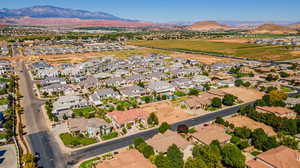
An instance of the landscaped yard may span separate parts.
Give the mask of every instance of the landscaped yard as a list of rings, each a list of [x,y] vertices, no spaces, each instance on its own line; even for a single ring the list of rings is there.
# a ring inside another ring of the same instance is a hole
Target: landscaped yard
[[[0,140],[6,138],[7,136],[8,135],[4,133],[0,133]]]
[[[116,132],[112,132],[112,133],[105,135],[101,136],[101,139],[104,140],[108,140],[113,138],[118,137],[118,133]]]
[[[4,98],[0,99],[0,105],[2,105],[9,104],[9,103],[8,99]]]
[[[80,168],[91,168],[94,164],[96,162],[100,160],[102,158],[99,157],[97,157],[83,162],[80,164]]]
[[[159,48],[174,49],[184,51],[190,51],[203,52],[222,55],[229,55],[238,57],[251,58],[262,60],[285,60],[299,58],[300,55],[291,54],[292,50],[287,50],[284,46],[266,45],[251,44],[243,43],[231,43],[219,42],[204,40],[154,40],[152,41],[140,41],[130,42],[131,45],[148,46]]]
[[[76,116],[88,116],[89,114],[90,113],[95,111],[95,108],[93,107],[83,107],[85,108],[75,109],[71,110],[74,112]]]
[[[97,142],[98,141],[94,138],[89,138],[81,136],[80,135],[74,136],[68,133],[64,133],[60,135],[60,137],[64,144],[65,145],[69,147],[84,146],[92,144]]]

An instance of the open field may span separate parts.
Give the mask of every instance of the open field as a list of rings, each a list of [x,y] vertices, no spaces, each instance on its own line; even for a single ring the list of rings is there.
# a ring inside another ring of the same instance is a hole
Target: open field
[[[172,123],[187,119],[191,117],[192,117],[192,115],[185,112],[183,112],[185,111],[179,108],[181,107],[174,106],[172,102],[170,101],[160,101],[162,102],[158,102],[149,104],[142,105],[141,108],[142,109],[150,114],[150,113],[154,112],[157,116],[159,119],[159,121],[160,123],[165,122]]]
[[[53,55],[32,56],[30,56],[24,58],[29,58],[34,61],[36,61],[42,59],[49,62],[49,63],[54,65],[66,63],[70,63],[72,64],[76,63],[80,63],[92,58],[97,58],[107,56],[112,56],[120,59],[124,59],[128,57],[136,54],[143,55],[147,56],[150,53],[169,54],[173,52],[153,49],[133,49],[131,50],[111,51],[103,52],[85,53],[73,54]]]
[[[259,122],[257,122],[245,116],[238,115],[239,116],[229,117],[231,118],[226,118],[224,119],[231,123],[232,123],[236,126],[234,127],[243,127],[245,126],[251,129],[252,130],[259,128],[261,128],[270,136],[276,135],[276,134],[272,128],[273,127],[271,127]]]
[[[287,49],[283,46],[271,46],[254,44],[238,43],[218,42],[206,40],[155,40],[153,41],[140,41],[130,42],[131,45],[146,46],[154,47],[159,48],[174,49],[183,51],[187,51],[204,52],[212,54],[226,55],[238,57],[249,58],[261,60],[288,60],[298,58],[300,57],[300,55],[291,53],[293,52]]]
[[[189,54],[177,52],[173,52],[173,53],[168,56],[170,56],[174,58],[179,57],[185,58],[187,59],[196,60],[202,63],[210,65],[213,64],[222,62],[225,63],[237,62],[238,61],[228,58],[224,58],[211,56],[195,54]]]
[[[231,43],[241,43],[242,44],[247,43],[250,41],[246,39],[221,39],[219,40],[210,40],[208,41],[216,42]]]
[[[264,93],[261,92],[255,89],[253,89],[242,87],[229,87],[220,89],[227,93],[231,94],[237,97],[244,102],[248,102],[258,100],[256,99],[261,99],[264,94]]]

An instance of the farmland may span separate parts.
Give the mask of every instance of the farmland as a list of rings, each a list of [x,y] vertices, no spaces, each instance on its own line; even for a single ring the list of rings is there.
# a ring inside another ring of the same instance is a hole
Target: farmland
[[[157,40],[153,41],[140,41],[130,42],[130,44],[140,46],[146,46],[158,48],[170,49],[174,49],[180,51],[188,51],[203,52],[213,54],[223,55],[227,55],[236,57],[249,58],[261,60],[287,60],[291,59],[300,58],[300,54],[291,53],[293,52],[287,49],[283,46],[273,45],[272,46],[266,45],[251,44],[243,43],[234,43],[222,42],[203,40]]]

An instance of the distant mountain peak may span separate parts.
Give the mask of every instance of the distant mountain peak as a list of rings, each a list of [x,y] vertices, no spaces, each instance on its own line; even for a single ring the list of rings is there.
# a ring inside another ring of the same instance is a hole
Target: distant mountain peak
[[[4,8],[0,9],[0,17],[22,17],[43,18],[71,18],[88,19],[92,19],[111,20],[127,20],[104,12],[92,12],[85,10],[77,10],[66,8],[59,7],[48,5],[37,5],[35,6],[18,9],[10,9]]]

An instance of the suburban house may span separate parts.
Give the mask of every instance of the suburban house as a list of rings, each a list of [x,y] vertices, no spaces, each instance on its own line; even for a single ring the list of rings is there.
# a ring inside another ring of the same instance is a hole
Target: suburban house
[[[179,134],[176,132],[169,130],[168,130],[163,134],[157,134],[155,135],[151,138],[146,141],[147,143],[148,144],[154,148],[157,153],[163,153],[167,152],[168,148],[174,144],[182,151],[183,151],[187,150],[189,146],[192,146],[192,144],[185,139]]]
[[[143,96],[147,94],[147,90],[139,86],[135,85],[127,87],[124,88],[121,88],[120,91],[121,95],[125,97],[138,97]]]
[[[177,88],[181,89],[185,89],[194,88],[195,86],[193,82],[193,81],[188,78],[177,78],[179,79],[175,79],[170,83]]]
[[[79,96],[71,95],[67,95],[69,96],[60,96],[53,104],[53,108],[52,113],[56,115],[58,115],[60,111],[67,110],[75,108],[79,108],[88,106],[88,102],[84,99]]]
[[[147,77],[151,80],[157,80],[157,81],[168,77],[165,73],[159,72],[154,72],[147,75]]]
[[[43,61],[40,61],[33,63],[31,66],[35,71],[43,69],[51,68],[53,66],[50,65],[46,62]]]
[[[61,71],[62,76],[63,75],[70,76],[75,76],[80,74],[81,72],[79,68],[75,67],[68,67],[62,70]]]
[[[112,121],[113,125],[117,128],[119,128],[128,124],[132,124],[134,126],[139,123],[145,124],[148,122],[146,122],[148,118],[149,114],[144,111],[141,109],[129,109],[131,110],[123,111],[114,111],[107,114],[107,115]]]
[[[47,69],[42,69],[38,70],[36,75],[35,76],[35,77],[39,78],[43,78],[42,79],[46,77],[58,77],[59,75],[59,71],[57,69],[53,68],[45,68]]]
[[[97,79],[92,76],[87,77],[85,80],[84,80],[79,83],[78,85],[83,89],[83,88],[86,89],[95,88],[99,87],[99,83]]]
[[[95,137],[99,135],[103,135],[111,133],[112,129],[113,129],[112,125],[108,123],[102,119],[96,118],[84,119],[86,118],[72,118],[67,121],[67,125],[70,132],[75,134],[80,133],[84,134],[87,133],[89,137]]]
[[[149,82],[148,88],[150,91],[158,93],[164,93],[173,92],[175,91],[175,87],[169,83],[165,81],[155,81],[150,83]]]
[[[296,105],[296,104],[300,104],[300,98],[298,98],[288,97],[286,101],[284,102],[286,103],[288,107],[292,107]]]
[[[231,136],[227,134],[226,135],[226,130],[224,127],[214,124],[206,126],[198,126],[194,128],[198,131],[192,134],[191,133],[191,138],[196,142],[202,144],[209,145],[212,141],[217,140],[222,144],[225,144],[230,142]]]
[[[210,82],[211,80],[208,76],[202,75],[197,75],[199,76],[194,76],[192,79],[193,82],[200,84],[204,84]]]
[[[99,72],[101,73],[94,74],[93,77],[97,79],[104,79],[109,78],[113,75],[112,74],[104,72]]]
[[[44,79],[40,82],[40,86],[45,86],[55,84],[66,84],[66,81],[64,79],[57,77],[48,77]]]
[[[65,84],[52,84],[47,86],[46,86],[42,88],[41,89],[42,92],[45,92],[49,94],[57,93],[62,92],[73,91],[73,89],[69,86]]]
[[[113,159],[107,159],[102,161],[97,164],[95,168],[137,168],[156,168],[156,166],[155,165],[151,163],[151,161],[143,156],[143,154],[138,151],[134,149],[130,149],[130,150],[123,151],[116,155],[115,154]]]
[[[234,80],[222,80],[218,82],[217,85],[217,86],[221,87],[225,87],[226,86],[231,87],[235,86],[235,84]]]
[[[293,110],[283,107],[279,107],[271,106],[273,107],[265,106],[257,106],[256,109],[257,112],[264,113],[272,113],[279,117],[293,119],[295,119],[297,115]]]
[[[285,146],[280,146],[275,148],[274,148],[262,153],[258,155],[253,159],[246,162],[246,164],[247,168],[300,168],[300,153]]]
[[[101,89],[96,91],[91,95],[89,97],[90,102],[97,106],[98,105],[102,104],[101,101],[101,99],[103,99],[111,97],[116,98],[120,98],[120,94],[112,89],[113,88],[103,88],[105,89]]]
[[[11,73],[13,71],[13,67],[11,65],[10,61],[4,60],[0,60],[0,75]]]
[[[127,84],[127,83],[126,79],[125,79],[121,77],[115,77],[108,79],[103,82],[103,85],[114,86],[114,87],[123,86]]]

